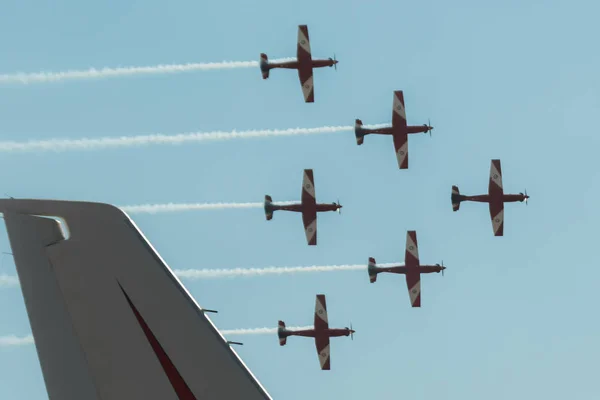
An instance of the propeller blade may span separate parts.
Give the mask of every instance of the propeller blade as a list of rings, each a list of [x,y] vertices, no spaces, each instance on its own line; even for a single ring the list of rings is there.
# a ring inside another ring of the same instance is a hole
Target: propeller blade
[[[334,63],[335,61],[334,66],[334,67],[337,72],[337,62],[335,52],[334,54]]]
[[[428,119],[428,123],[430,138],[432,134],[431,132],[433,128],[431,126],[430,119]]]

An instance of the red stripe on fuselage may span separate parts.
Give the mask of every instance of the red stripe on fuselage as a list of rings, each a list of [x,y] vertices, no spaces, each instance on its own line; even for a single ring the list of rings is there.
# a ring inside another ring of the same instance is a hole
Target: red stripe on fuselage
[[[197,400],[196,398],[182,377],[157,339],[154,335],[149,327],[122,287],[119,284],[136,318],[146,337],[157,357],[175,392],[180,400]]]

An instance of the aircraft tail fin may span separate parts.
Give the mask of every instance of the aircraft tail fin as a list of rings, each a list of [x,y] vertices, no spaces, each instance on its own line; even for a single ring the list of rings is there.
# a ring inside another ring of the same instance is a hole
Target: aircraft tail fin
[[[362,145],[364,141],[364,135],[362,127],[363,123],[360,119],[356,119],[355,122],[355,135],[357,143],[357,145]]]
[[[267,220],[271,220],[273,217],[274,208],[272,204],[273,201],[271,196],[267,195],[265,195],[264,208],[266,219]]]
[[[268,79],[269,77],[270,68],[267,54],[261,52],[260,57],[260,67],[263,79]]]
[[[116,206],[98,203],[44,200],[22,200],[0,199],[0,211],[4,216],[12,250],[49,399],[186,399],[203,398],[268,400],[269,396],[196,301],[126,213]]]
[[[372,257],[369,258],[368,267],[368,271],[370,282],[372,283],[376,282],[378,273],[376,269],[376,260]]]
[[[285,345],[287,341],[287,335],[285,322],[280,320],[279,322],[278,320],[278,332],[277,330],[280,346],[284,346]]]
[[[460,207],[460,204],[463,199],[463,198],[460,194],[459,188],[457,186],[453,185],[452,187],[452,191],[451,198],[453,211],[458,211]]]

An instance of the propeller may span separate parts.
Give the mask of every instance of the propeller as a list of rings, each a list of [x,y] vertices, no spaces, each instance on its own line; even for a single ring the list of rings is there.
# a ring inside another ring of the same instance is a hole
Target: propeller
[[[337,72],[337,62],[336,57],[334,52],[333,62],[334,60],[334,67]]]
[[[430,119],[428,119],[428,131],[430,135],[431,138],[431,132],[433,129],[432,125],[431,127]]]
[[[525,203],[527,206],[528,202],[528,197],[526,189],[525,190]]]
[[[338,208],[337,210],[338,214],[342,215],[341,214],[341,206],[338,198],[337,203]]]
[[[439,262],[438,264],[435,264],[439,267],[441,267],[440,271],[441,271],[443,277],[444,273],[445,267],[444,268],[443,259],[440,266]]]
[[[352,327],[352,323],[350,323],[350,332],[351,340],[353,340],[354,331],[353,331]]]

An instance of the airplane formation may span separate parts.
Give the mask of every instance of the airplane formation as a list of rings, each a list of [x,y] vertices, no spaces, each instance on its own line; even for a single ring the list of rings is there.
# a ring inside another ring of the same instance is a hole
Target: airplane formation
[[[355,119],[354,132],[357,145],[362,146],[367,135],[387,135],[392,137],[398,168],[403,171],[409,169],[409,134],[431,133],[434,128],[429,123],[421,125],[408,125],[403,90],[393,90],[391,126],[375,128],[365,128],[361,119]],[[443,261],[439,264],[421,264],[416,230],[408,230],[406,234],[404,265],[388,266],[378,266],[375,257],[369,256],[366,269],[370,283],[376,283],[379,273],[404,274],[411,308],[421,308],[421,274],[444,273],[446,268]],[[317,202],[314,173],[313,169],[304,169],[299,203],[276,204],[270,194],[264,196],[264,211],[267,222],[273,220],[275,211],[300,212],[308,246],[317,246],[318,213],[336,211],[341,214],[342,205],[338,202],[322,203]],[[270,79],[272,69],[297,69],[305,103],[315,103],[315,95],[313,69],[317,68],[330,67],[337,69],[338,62],[335,57],[327,59],[313,59],[311,49],[307,25],[298,25],[296,61],[286,61],[270,62],[266,53],[260,53],[259,66],[263,79]],[[527,192],[515,194],[505,194],[500,159],[491,159],[488,189],[487,194],[473,195],[465,195],[460,193],[458,186],[452,186],[451,195],[452,211],[458,212],[462,202],[479,202],[488,203],[492,227],[494,236],[504,236],[504,203],[515,202],[527,202],[529,198]],[[314,338],[321,370],[331,370],[330,338],[344,336],[353,338],[355,331],[352,326],[343,328],[330,328],[325,294],[317,294],[314,315],[314,325],[312,329],[289,330],[281,319],[278,323],[277,334],[280,346],[286,345],[289,337],[294,336]],[[244,345],[240,342],[227,341],[228,345]],[[216,310],[202,309],[205,313],[216,313]]]
[[[372,129],[364,128],[362,119],[355,119],[355,136],[357,145],[363,145],[365,136],[374,134],[392,136],[397,161],[399,169],[408,169],[408,134],[430,133],[433,129],[430,123],[421,125],[408,125],[403,91],[397,89],[393,94],[391,126]],[[267,222],[272,220],[275,211],[287,211],[301,213],[308,246],[317,246],[317,216],[319,212],[334,211],[341,213],[341,203],[317,203],[313,169],[305,169],[303,174],[301,200],[298,204],[276,205],[270,195],[265,195],[264,209]],[[405,265],[378,267],[374,257],[369,257],[367,267],[368,276],[371,283],[375,283],[379,273],[405,274],[411,307],[421,307],[421,274],[432,273],[443,273],[446,268],[443,264],[427,265],[420,264],[416,230],[409,230],[406,236]],[[494,236],[503,236],[504,228],[504,202],[526,202],[529,198],[528,193],[504,194],[500,159],[491,159],[488,194],[469,196],[460,194],[458,186],[452,186],[451,199],[453,211],[458,211],[462,202],[467,201],[488,203]],[[334,57],[327,60],[314,60],[311,55],[310,44],[307,25],[298,26],[297,61],[270,63],[266,54],[262,53],[260,57],[260,69],[264,80],[269,78],[271,69],[279,68],[288,69],[297,69],[304,97],[306,103],[314,103],[314,91],[313,68],[337,66],[338,61]],[[321,369],[330,370],[330,337],[351,336],[356,332],[351,328],[335,329],[329,328],[328,316],[325,295],[317,293],[313,329],[289,330],[283,321],[279,320],[277,332],[280,345],[285,346],[289,336],[300,336],[314,338]]]

